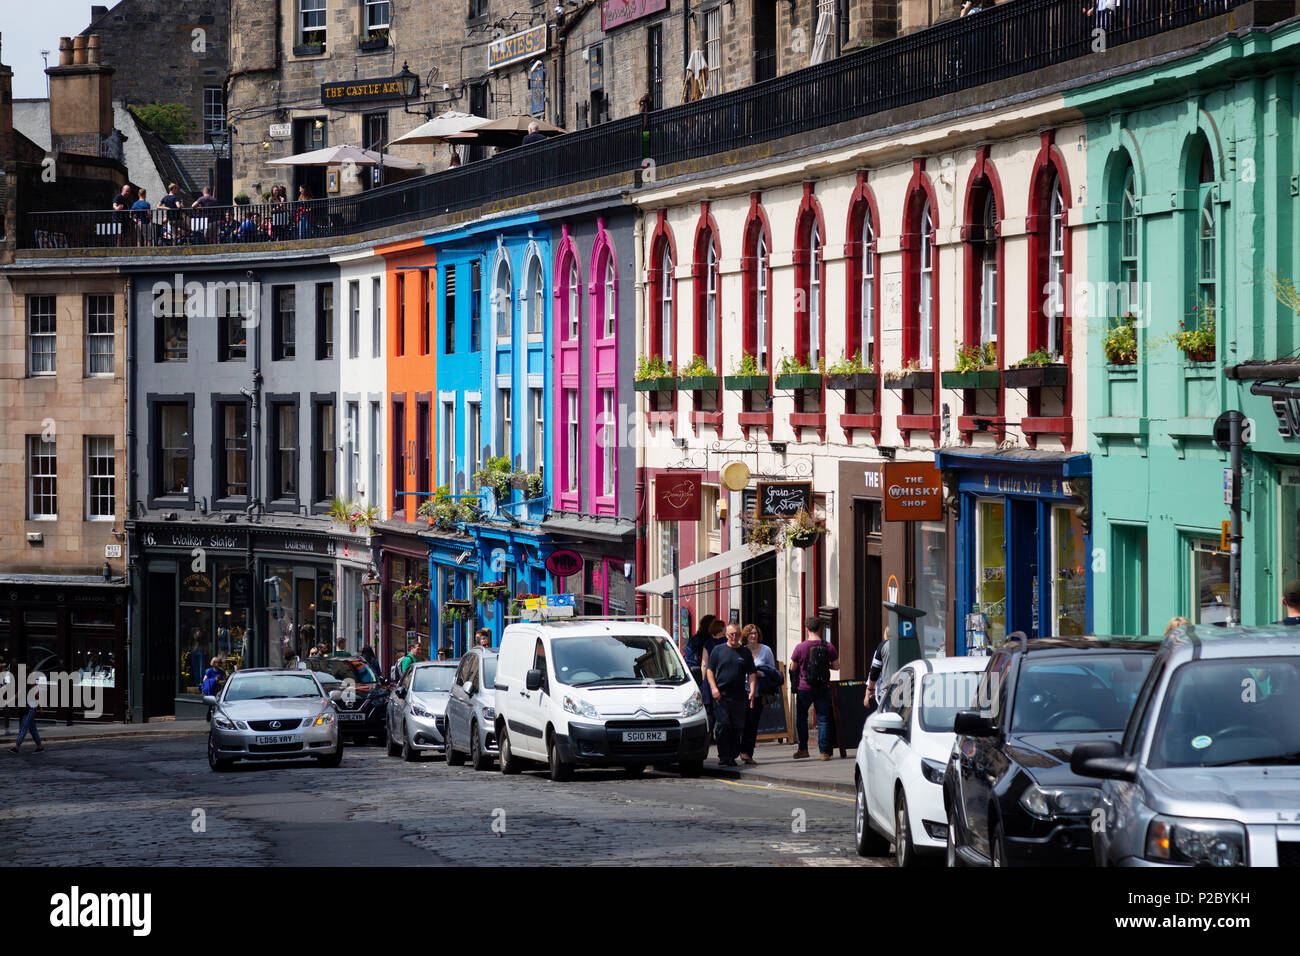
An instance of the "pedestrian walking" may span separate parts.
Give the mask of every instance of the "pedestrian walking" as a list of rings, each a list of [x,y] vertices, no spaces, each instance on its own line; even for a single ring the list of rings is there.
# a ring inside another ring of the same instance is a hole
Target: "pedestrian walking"
[[[753,658],[749,650],[741,644],[739,626],[729,625],[725,643],[714,648],[705,670],[705,674],[715,706],[716,723],[715,732],[720,767],[734,767],[740,751],[741,735],[744,729],[747,709],[753,707],[757,691],[757,678]]]
[[[338,658],[345,658],[353,656],[346,650],[346,638],[341,636],[336,641],[336,648],[331,656]]]
[[[750,766],[758,763],[753,756],[759,724],[764,705],[763,695],[778,691],[783,684],[783,679],[777,666],[773,652],[762,640],[761,632],[756,624],[748,624],[741,631],[743,646],[749,651],[755,665],[758,687],[758,692],[746,713],[740,748],[742,761]]]
[[[798,743],[794,759],[808,758],[808,712],[810,707],[814,709],[817,721],[818,743],[822,761],[831,759],[833,747],[831,728],[830,674],[838,656],[836,648],[822,637],[823,622],[819,617],[811,616],[805,620],[806,638],[793,649],[790,665],[792,680],[798,675],[796,698],[796,734]]]
[[[526,146],[546,140],[546,136],[539,132],[540,127],[538,121],[531,121],[528,126],[528,131],[526,135],[522,140],[521,145]]]
[[[45,749],[38,730],[36,722],[41,702],[41,692],[36,681],[32,680],[26,704],[26,710],[19,724],[18,735],[14,745],[9,751],[15,754],[20,754],[23,741],[29,733],[35,745],[34,752],[39,753]]]
[[[361,649],[361,655],[375,675],[376,679],[380,679],[381,671],[378,659],[371,644],[365,644]]]
[[[11,721],[10,710],[10,696],[13,692],[14,681],[6,661],[0,660],[0,714],[3,714],[3,731],[2,736],[9,736],[11,732],[10,725]]]
[[[1292,626],[1300,626],[1300,579],[1293,579],[1286,586],[1283,593],[1283,601],[1284,617],[1275,623]]]
[[[890,647],[889,631],[886,627],[884,638],[875,650],[872,660],[869,666],[866,693],[864,699],[864,705],[867,709],[868,714],[877,708],[883,699],[884,687],[880,682],[880,678],[887,664]]]

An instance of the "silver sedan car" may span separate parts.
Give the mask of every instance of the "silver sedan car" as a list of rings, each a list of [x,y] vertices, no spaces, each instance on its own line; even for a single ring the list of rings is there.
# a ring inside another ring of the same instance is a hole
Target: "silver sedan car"
[[[226,771],[237,760],[280,760],[311,757],[328,767],[339,767],[343,753],[343,744],[335,711],[330,701],[339,695],[338,690],[327,694],[312,671],[263,668],[236,671],[226,683],[219,697],[208,696],[203,699],[213,709],[207,749],[209,765],[215,771]]]
[[[387,709],[387,751],[389,756],[401,755],[407,761],[415,760],[422,751],[441,753],[445,750],[446,720],[446,707],[457,665],[454,661],[442,662],[418,662],[407,669],[391,697]]]

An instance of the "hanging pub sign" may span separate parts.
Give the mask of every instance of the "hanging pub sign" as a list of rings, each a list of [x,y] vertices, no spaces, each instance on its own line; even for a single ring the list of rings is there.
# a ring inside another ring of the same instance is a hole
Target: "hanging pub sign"
[[[884,466],[884,517],[886,521],[937,521],[943,518],[943,488],[941,471],[935,467],[933,462],[887,462]]]
[[[639,19],[668,9],[668,0],[601,0],[601,30],[606,31],[617,28]]]
[[[811,513],[813,506],[813,492],[811,482],[757,482],[756,516],[759,519],[781,519],[793,517],[801,511]]]
[[[568,550],[559,550],[553,552],[545,559],[545,566],[546,570],[557,577],[565,578],[578,573],[583,569],[583,558],[575,552]]]
[[[660,473],[655,482],[655,518],[659,521],[699,521],[701,517],[701,504],[704,475],[700,472],[690,471],[674,472]]]
[[[419,78],[409,74],[404,76],[326,83],[321,84],[321,101],[323,105],[377,101],[419,97]]]
[[[496,69],[527,58],[539,56],[547,50],[547,25],[543,23],[527,30],[497,39],[492,41],[489,47],[489,69]]]

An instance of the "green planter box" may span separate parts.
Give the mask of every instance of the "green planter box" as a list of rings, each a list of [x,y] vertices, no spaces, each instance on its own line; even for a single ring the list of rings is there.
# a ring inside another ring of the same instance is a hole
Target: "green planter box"
[[[678,379],[678,390],[690,391],[701,390],[715,390],[719,387],[720,376],[711,374],[699,376],[683,376]]]
[[[964,372],[946,371],[941,373],[942,387],[950,389],[986,389],[995,390],[1001,385],[1002,371],[995,369]]]
[[[676,388],[676,377],[666,377],[636,380],[634,383],[634,390],[640,392],[674,391]]]
[[[909,371],[896,378],[886,377],[884,384],[887,389],[898,390],[909,390],[930,389],[934,388],[934,376],[932,371]]]
[[[824,377],[818,372],[802,372],[798,373],[780,374],[776,376],[775,383],[776,387],[782,389],[820,389]]]
[[[875,390],[877,377],[873,372],[859,372],[857,373],[832,373],[827,376],[827,387],[836,390]]]
[[[1023,389],[1048,387],[1053,388],[1060,388],[1066,385],[1068,378],[1068,370],[1064,364],[1049,365],[1021,368],[1009,368],[1003,371],[1003,382],[1007,388]]]
[[[724,377],[724,388],[733,391],[758,391],[767,392],[770,386],[770,380],[768,374],[757,374],[753,375],[732,375]]]

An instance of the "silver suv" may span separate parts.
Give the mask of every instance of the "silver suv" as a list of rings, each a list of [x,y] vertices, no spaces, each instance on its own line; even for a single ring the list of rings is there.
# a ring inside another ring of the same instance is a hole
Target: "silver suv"
[[[1073,752],[1071,766],[1076,774],[1103,779],[1102,796],[1092,818],[1094,853],[1099,866],[1300,866],[1300,627],[1275,626],[1231,629],[1201,626],[1175,631],[1161,647],[1136,702],[1122,740],[1080,744]]]

